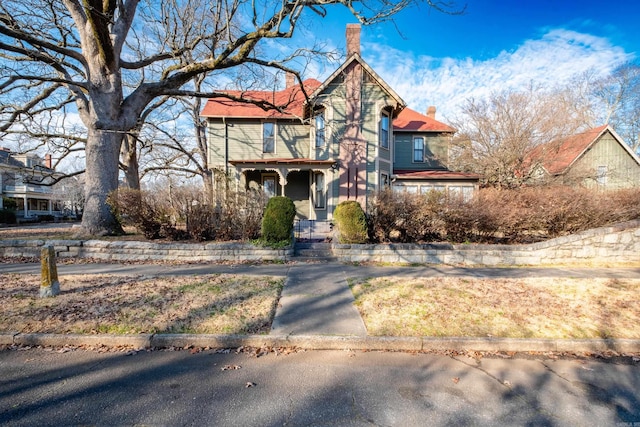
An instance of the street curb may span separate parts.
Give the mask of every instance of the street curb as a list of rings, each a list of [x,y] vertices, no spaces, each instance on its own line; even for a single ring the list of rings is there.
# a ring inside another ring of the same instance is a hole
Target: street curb
[[[577,340],[491,338],[469,338],[403,337],[308,336],[300,335],[223,335],[201,334],[149,334],[127,335],[105,334],[93,335],[71,334],[24,334],[16,332],[0,333],[0,345],[15,345],[52,347],[75,346],[148,348],[184,348],[195,347],[226,348],[249,347],[261,348],[266,347],[289,347],[310,350],[357,350],[380,351],[444,351],[449,350],[464,351],[511,352],[552,352],[585,353],[612,351],[620,353],[640,353],[640,340],[625,339]]]

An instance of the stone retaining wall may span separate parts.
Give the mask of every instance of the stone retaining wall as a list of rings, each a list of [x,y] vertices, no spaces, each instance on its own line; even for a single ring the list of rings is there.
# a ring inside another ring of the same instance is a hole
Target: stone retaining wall
[[[496,266],[569,264],[589,265],[594,264],[640,264],[640,220],[610,226],[591,230],[538,243],[523,245],[455,245],[446,243],[434,244],[386,244],[366,245],[332,244],[333,255],[343,262],[368,262],[465,265]]]
[[[638,220],[527,245],[454,245],[445,243],[431,244],[398,244],[360,245],[332,244],[333,256],[343,262],[366,262],[492,266],[567,264],[579,265],[602,264],[640,264],[640,220]],[[294,256],[294,248],[276,249],[262,248],[246,243],[205,243],[199,244],[139,242],[131,241],[73,240],[0,240],[0,257],[39,257],[41,248],[46,245],[53,245],[57,256],[63,258],[87,258],[108,261],[191,261],[195,262],[280,260],[285,262]]]
[[[75,240],[0,240],[0,256],[9,257],[40,257],[41,248],[47,245],[53,245],[57,256],[61,258],[83,258],[107,261],[191,261],[195,262],[285,260],[293,257],[293,248],[277,249],[264,248],[245,243],[234,242],[228,243],[204,243],[200,244],[160,243],[129,241]]]

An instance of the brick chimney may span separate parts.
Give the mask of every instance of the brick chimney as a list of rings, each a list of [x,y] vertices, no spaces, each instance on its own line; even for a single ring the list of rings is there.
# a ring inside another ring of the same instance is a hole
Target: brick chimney
[[[285,77],[285,88],[290,88],[294,86],[296,81],[295,74],[294,74],[291,72],[286,72]]]
[[[361,28],[359,24],[347,24],[346,31],[347,58],[354,53],[360,54],[360,38]]]
[[[44,166],[49,169],[52,169],[52,158],[51,154],[46,154],[45,157]]]
[[[427,117],[429,117],[433,119],[435,119],[436,113],[436,107],[434,106],[429,106],[426,113]]]

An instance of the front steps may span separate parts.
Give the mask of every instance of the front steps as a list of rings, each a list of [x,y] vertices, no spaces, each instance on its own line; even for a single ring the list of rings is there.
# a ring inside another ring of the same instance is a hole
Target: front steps
[[[331,248],[331,243],[324,243],[314,242],[310,243],[304,242],[296,242],[295,244],[293,261],[308,262],[314,261],[315,262],[326,262],[337,261],[338,259],[334,257]]]

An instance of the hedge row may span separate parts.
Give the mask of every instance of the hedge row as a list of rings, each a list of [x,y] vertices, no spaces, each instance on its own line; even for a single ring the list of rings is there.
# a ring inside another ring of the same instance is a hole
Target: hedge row
[[[458,197],[448,197],[439,192],[431,192],[425,195],[397,193],[388,190],[378,193],[368,207],[368,220],[370,239],[375,242],[427,242],[436,241],[498,243],[519,243],[532,242],[574,233],[588,229],[640,218],[640,190],[636,189],[611,192],[599,192],[589,189],[562,187],[536,187],[507,190],[489,188],[480,190],[472,200],[465,201]]]

